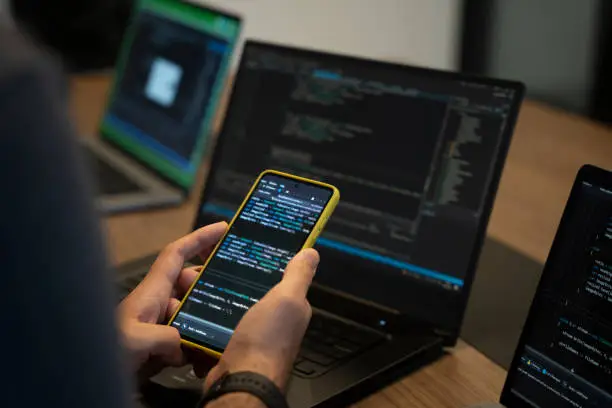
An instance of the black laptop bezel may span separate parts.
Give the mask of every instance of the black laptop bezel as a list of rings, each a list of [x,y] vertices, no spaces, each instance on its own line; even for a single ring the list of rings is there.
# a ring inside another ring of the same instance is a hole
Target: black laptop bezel
[[[402,64],[382,61],[309,49],[286,46],[273,43],[255,40],[247,40],[243,46],[242,56],[250,46],[259,47],[266,47],[273,51],[287,51],[301,55],[326,58],[334,58],[347,62],[351,62],[378,67],[382,66],[397,69],[401,69],[413,75],[426,75],[432,78],[441,78],[447,80],[457,80],[477,82],[484,85],[497,86],[515,91],[515,98],[511,109],[508,115],[508,124],[501,137],[498,159],[494,166],[492,173],[492,181],[484,202],[484,210],[477,231],[474,248],[471,254],[464,283],[464,288],[460,300],[462,311],[461,316],[453,327],[439,327],[435,323],[422,320],[417,316],[400,316],[393,320],[402,326],[414,323],[421,327],[425,327],[439,335],[443,338],[445,346],[454,346],[458,338],[480,253],[483,245],[492,208],[518,116],[525,91],[525,86],[521,82],[488,78],[475,75],[418,67]],[[226,131],[227,123],[231,123],[236,101],[234,95],[236,88],[240,86],[241,72],[244,68],[245,59],[242,57],[235,75],[232,91],[224,120],[215,144],[211,164],[206,180],[214,180],[225,141],[223,136]],[[206,223],[201,210],[208,197],[209,190],[205,184],[198,205],[193,230],[197,229]],[[380,312],[381,319],[388,319],[393,315],[386,306],[381,305]],[[364,299],[366,303],[371,303],[369,299]],[[391,325],[387,325],[387,329],[391,329]]]
[[[513,357],[500,398],[500,403],[509,408],[533,408],[528,403],[511,392],[513,384],[521,359],[522,351],[526,348],[528,337],[530,336],[537,318],[536,311],[540,305],[540,296],[546,276],[554,272],[550,264],[549,260],[556,259],[557,254],[561,249],[562,233],[563,227],[573,215],[577,208],[577,200],[581,193],[583,181],[589,183],[595,186],[602,186],[612,190],[612,173],[597,167],[590,165],[584,165],[578,172],[571,190],[556,233],[536,291],[533,298],[526,321]]]
[[[112,92],[115,88],[117,79],[115,71],[109,85],[109,92],[107,98],[105,107],[98,126],[98,133],[102,142],[121,152],[121,154],[125,155],[156,176],[168,183],[185,197],[189,196],[190,192],[197,186],[197,180],[192,183],[190,187],[185,187],[155,168],[145,161],[125,149],[111,138],[106,137],[102,124],[105,116],[108,111],[112,97]],[[202,10],[212,12],[234,20],[238,23],[238,29],[236,45],[238,44],[243,28],[243,19],[241,15],[224,9],[190,1],[176,0],[176,2],[187,8],[200,11]],[[127,27],[127,31],[135,24],[135,20],[143,8],[141,1],[136,1],[133,6]],[[210,149],[214,143],[213,139],[214,133],[214,119],[213,126],[208,130],[208,134],[199,137],[209,138],[206,149]],[[230,66],[228,63],[228,69],[222,79],[224,83],[221,94],[223,94],[223,90],[227,85],[228,79],[231,75]],[[214,116],[215,118],[223,104],[221,97],[214,108],[215,112]],[[197,168],[199,169],[208,156],[205,151]],[[237,48],[235,45],[232,51],[233,56]]]

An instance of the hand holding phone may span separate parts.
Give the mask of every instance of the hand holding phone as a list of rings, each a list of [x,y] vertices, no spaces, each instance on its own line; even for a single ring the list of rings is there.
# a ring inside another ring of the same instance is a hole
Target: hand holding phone
[[[311,248],[339,200],[339,191],[331,185],[283,173],[267,170],[259,176],[231,222],[226,233],[204,265],[200,274],[169,323],[179,330],[183,344],[219,357],[228,344],[236,327],[244,314],[269,292],[283,277],[287,264],[301,248]],[[305,293],[300,296],[305,299]]]
[[[205,260],[227,230],[227,223],[219,222],[199,229],[171,243],[162,251],[145,278],[121,303],[118,309],[118,321],[125,347],[128,352],[134,370],[146,376],[156,372],[164,365],[179,366],[184,364],[185,358],[177,331],[170,327],[158,324],[174,314],[180,305],[179,299],[190,289],[200,270],[198,266],[197,271],[192,267],[183,268],[185,261],[198,256]],[[199,358],[203,371],[217,363],[210,357],[206,362]]]
[[[274,382],[281,390],[285,389],[303,337],[311,317],[311,308],[305,297],[315,273],[320,258],[314,249],[306,249],[299,252],[286,267],[282,281],[274,287],[255,305],[246,313],[240,322],[218,364],[211,370],[206,379],[207,388],[226,372],[253,371],[262,374]]]

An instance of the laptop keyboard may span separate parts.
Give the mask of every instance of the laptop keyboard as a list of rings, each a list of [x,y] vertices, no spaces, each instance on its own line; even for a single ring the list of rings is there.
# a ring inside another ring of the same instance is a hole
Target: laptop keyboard
[[[300,352],[294,366],[294,374],[309,378],[321,375],[341,362],[354,356],[375,345],[385,338],[382,334],[350,324],[315,312],[312,317],[311,321],[304,338]]]
[[[306,333],[299,353],[294,365],[293,373],[299,377],[310,378],[318,377],[341,363],[374,346],[384,340],[384,335],[375,331],[359,327],[328,316],[315,311]],[[134,289],[144,277],[147,269],[135,273],[123,275],[118,283],[119,296],[121,300]]]
[[[135,183],[123,174],[114,168],[105,161],[87,149],[86,148],[89,163],[92,167],[98,182],[98,190],[101,195],[114,195],[130,193],[141,191],[142,189],[139,185]]]

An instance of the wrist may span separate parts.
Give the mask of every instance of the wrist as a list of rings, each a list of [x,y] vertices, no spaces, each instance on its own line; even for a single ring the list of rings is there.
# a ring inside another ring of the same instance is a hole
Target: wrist
[[[202,407],[200,408],[233,408],[237,407],[252,408],[267,408],[261,400],[255,396],[251,394],[243,392],[236,392],[223,395],[215,400],[210,402]]]
[[[247,358],[228,370],[231,372],[239,372],[248,371],[257,373],[264,376],[275,384],[281,391],[285,391],[290,375],[290,367],[286,368],[271,359],[261,358]]]
[[[282,390],[268,378],[257,372],[246,371],[232,372],[227,371],[208,385],[209,389],[205,392],[200,404],[209,401],[207,407],[247,407],[256,408],[260,407],[265,408],[288,408],[286,399]],[[218,400],[219,404],[209,405]]]
[[[245,371],[257,373],[265,377],[271,381],[284,393],[290,376],[290,368],[286,369],[278,364],[275,364],[264,358],[242,358],[239,364],[229,364],[222,358],[216,367],[209,371],[206,380],[206,387],[208,387],[217,381],[223,375],[227,373],[245,372]]]

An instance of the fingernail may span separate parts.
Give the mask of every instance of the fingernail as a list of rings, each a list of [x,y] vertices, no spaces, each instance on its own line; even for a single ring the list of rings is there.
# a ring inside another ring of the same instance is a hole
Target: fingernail
[[[309,248],[301,251],[299,255],[302,259],[305,262],[312,268],[316,268],[318,265],[320,259],[319,255],[317,251],[311,248]]]

